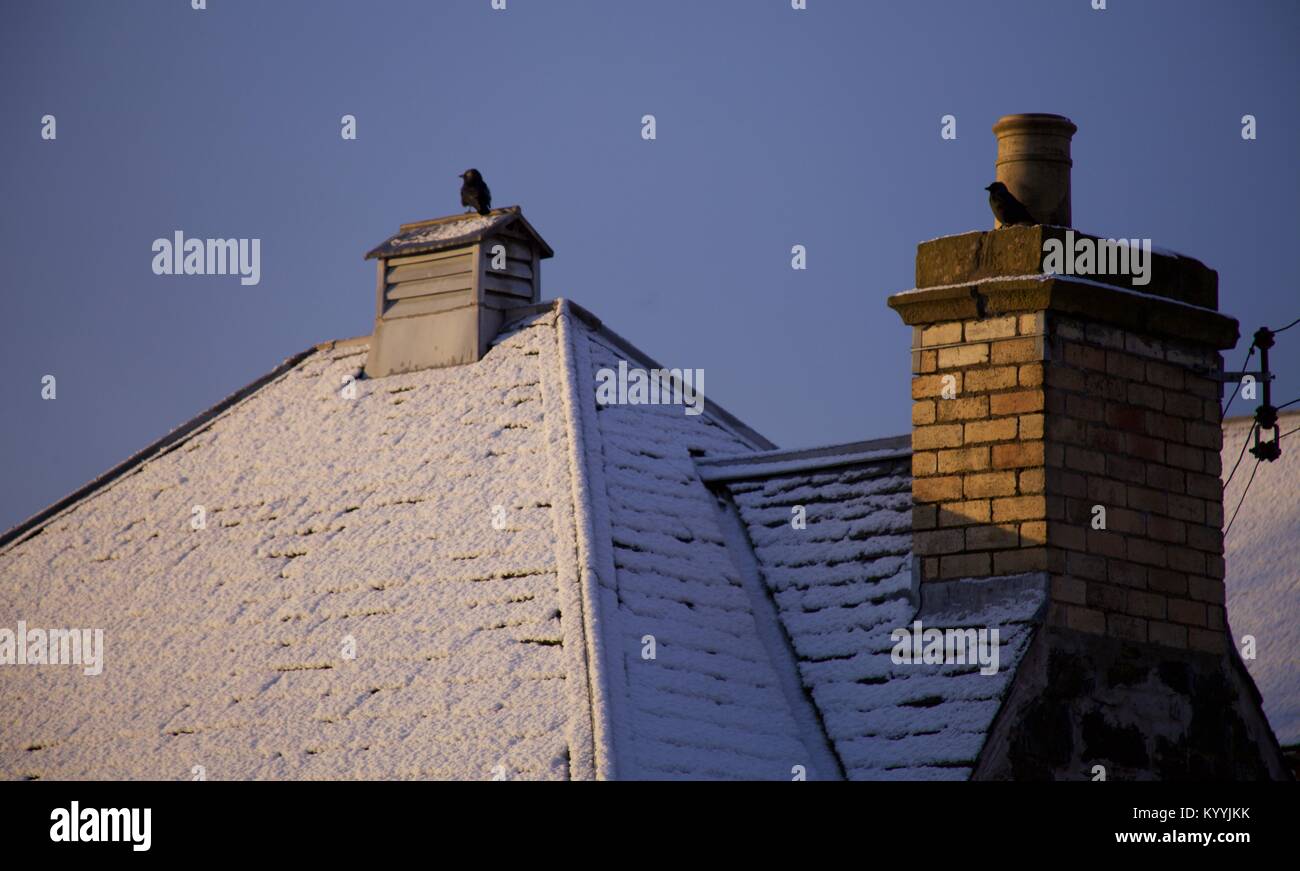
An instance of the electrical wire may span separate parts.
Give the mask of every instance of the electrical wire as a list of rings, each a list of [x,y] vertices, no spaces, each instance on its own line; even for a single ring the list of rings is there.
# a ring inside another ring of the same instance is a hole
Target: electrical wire
[[[1256,458],[1256,462],[1251,474],[1250,478],[1234,511],[1233,515],[1224,531],[1224,537],[1228,534],[1245,500],[1260,465],[1260,461]]]
[[[1224,531],[1225,538],[1230,530],[1245,500],[1260,465],[1261,461],[1257,458],[1250,477],[1247,484],[1228,524]],[[1300,426],[1285,433],[1280,433],[1276,440],[1278,442],[1287,437],[1300,431]],[[1237,467],[1235,466],[1224,485],[1225,491]],[[1241,455],[1236,463],[1240,464],[1242,455],[1244,457],[1245,443]],[[1293,402],[1300,402],[1299,398]],[[1247,442],[1249,442],[1249,432]]]
[[[1221,410],[1220,421],[1222,422],[1226,418],[1226,414],[1241,388],[1241,383],[1239,382],[1234,385],[1233,390],[1226,404]],[[1252,358],[1256,347],[1254,341],[1252,341],[1246,358],[1241,367],[1240,371],[1244,373]]]
[[[1282,332],[1294,326],[1300,322],[1300,318],[1296,319],[1287,325],[1281,328],[1276,330],[1271,330],[1274,334]]]
[[[1225,481],[1223,486],[1225,490],[1231,481],[1241,463],[1249,443],[1258,424],[1252,424],[1247,433],[1242,445],[1239,455],[1228,477]]]

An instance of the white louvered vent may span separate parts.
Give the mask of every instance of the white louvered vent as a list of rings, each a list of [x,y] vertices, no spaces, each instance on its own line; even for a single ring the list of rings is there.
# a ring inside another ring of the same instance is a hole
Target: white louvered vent
[[[475,362],[482,358],[510,310],[540,302],[540,261],[554,254],[516,207],[495,210],[486,215],[467,214],[402,225],[399,232],[371,251],[366,257],[378,260],[376,322],[365,370],[369,377]]]

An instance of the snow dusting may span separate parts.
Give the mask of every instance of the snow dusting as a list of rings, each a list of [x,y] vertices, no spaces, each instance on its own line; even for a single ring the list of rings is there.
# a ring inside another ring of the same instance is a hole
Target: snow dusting
[[[867,455],[859,465],[789,475],[789,462],[773,454],[771,478],[755,467],[752,479],[726,485],[747,525],[755,553],[798,658],[800,671],[850,779],[968,779],[1029,638],[1043,595],[1021,595],[1007,602],[996,599],[961,613],[917,611],[911,565],[911,498],[910,457],[881,453],[880,460]],[[970,665],[894,664],[892,630],[910,626],[915,618],[934,628],[999,627],[1000,671],[987,677]],[[807,528],[792,527],[792,507],[805,507]]]
[[[1296,618],[1300,594],[1300,478],[1300,438],[1293,436],[1281,442],[1281,457],[1273,462],[1256,462],[1248,449],[1224,493],[1225,524],[1230,520],[1254,471],[1255,478],[1225,541],[1227,615],[1230,629],[1240,651],[1242,635],[1252,635],[1256,642],[1256,658],[1243,660],[1262,695],[1263,708],[1282,746],[1300,744],[1300,663],[1296,660],[1300,644],[1300,624]],[[1229,476],[1253,427],[1253,416],[1230,419],[1223,424],[1223,478]],[[1280,434],[1300,428],[1300,412],[1282,412],[1278,422]]]
[[[577,591],[559,589],[562,575],[573,581],[574,543],[559,534],[554,493],[570,489],[563,417],[541,383],[559,357],[552,327],[543,322],[509,336],[479,364],[355,382],[356,398],[340,395],[346,378],[360,375],[366,345],[319,351],[166,454],[140,466],[0,553],[0,613],[33,626],[103,627],[105,673],[89,678],[60,667],[7,667],[0,685],[7,726],[0,741],[0,774],[11,777],[189,779],[196,764],[212,779],[376,777],[559,778],[594,776],[591,719]],[[194,505],[205,509],[206,529],[191,529]],[[356,657],[342,654],[351,637]]]
[[[458,217],[415,226],[396,234],[368,253],[367,258],[379,257],[386,258],[448,248],[467,243],[483,236],[493,230],[515,221],[519,217],[517,208],[495,210],[487,215],[471,213]]]
[[[184,436],[0,549],[0,613],[30,626],[102,628],[104,673],[57,666],[5,666],[0,691],[7,726],[0,740],[0,777],[190,779],[198,765],[209,779],[360,778],[557,779],[576,778],[949,779],[969,777],[1038,617],[1041,594],[917,597],[912,575],[909,457],[900,439],[791,452],[756,450],[762,440],[723,412],[686,415],[680,406],[598,405],[594,373],[618,363],[657,366],[567,302],[561,301],[512,325],[479,363],[373,379],[362,378],[366,341],[325,344]],[[984,677],[975,665],[893,664],[890,633],[916,619],[936,627],[1001,627],[1001,670]],[[807,529],[791,528],[793,505],[806,506]]]

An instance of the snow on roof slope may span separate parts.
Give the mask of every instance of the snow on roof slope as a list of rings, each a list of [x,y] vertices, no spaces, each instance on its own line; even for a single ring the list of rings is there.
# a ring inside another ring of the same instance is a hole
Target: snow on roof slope
[[[0,773],[15,777],[186,778],[197,764],[213,779],[298,777],[591,777],[595,753],[572,540],[554,500],[569,487],[563,416],[553,413],[564,387],[546,376],[559,369],[554,330],[542,325],[514,333],[480,364],[355,382],[356,399],[342,396],[345,378],[358,375],[367,351],[364,343],[318,351],[165,454],[106,486],[0,554],[0,613],[33,626],[103,628],[105,671],[92,678],[71,667],[7,667],[0,689],[7,725],[0,743]],[[190,528],[195,504],[206,511],[206,529]],[[492,526],[495,505],[505,507],[505,529]],[[348,638],[355,639],[355,659],[342,655]]]
[[[0,628],[102,628],[105,672],[89,677],[73,666],[3,668],[0,777],[189,778],[200,764],[211,779],[380,777],[533,778],[650,777],[788,778],[797,764],[815,778],[968,778],[1041,612],[1044,594],[1034,583],[946,582],[916,593],[911,572],[908,438],[781,452],[715,405],[696,418],[673,406],[597,406],[594,373],[619,362],[659,367],[576,305],[557,300],[508,327],[480,363],[355,382],[355,399],[341,390],[365,362],[365,341],[333,342],[300,356],[0,541]],[[1263,463],[1226,541],[1228,617],[1235,637],[1255,635],[1259,655],[1246,663],[1281,743],[1300,744],[1300,620],[1300,452],[1288,439],[1279,462]],[[931,627],[1000,628],[1000,671],[984,677],[973,667],[894,665],[890,632],[916,619]],[[1251,420],[1224,422],[1224,475],[1233,469]],[[1255,465],[1249,454],[1224,494],[1230,518]],[[755,602],[742,557],[748,557],[768,602]],[[789,524],[795,504],[808,510],[805,531]],[[1300,412],[1281,415],[1283,433],[1300,427]],[[197,505],[205,509],[206,529],[190,528]]]
[[[779,678],[756,632],[754,610],[728,553],[711,494],[697,476],[691,453],[732,454],[754,450],[740,435],[703,416],[687,416],[679,406],[596,405],[594,375],[601,367],[616,368],[626,349],[593,333],[588,343],[577,342],[575,359],[584,420],[585,452],[595,541],[602,547],[595,557],[604,595],[602,617],[617,624],[609,652],[610,692],[619,752],[620,776],[642,778],[707,777],[738,779],[791,779],[793,766],[804,765],[810,778],[836,777],[836,771],[818,770],[782,694]],[[654,638],[655,658],[643,657],[647,636]]]
[[[1248,634],[1256,637],[1257,657],[1244,662],[1261,693],[1264,710],[1281,745],[1300,745],[1300,632],[1300,432],[1281,441],[1281,457],[1273,462],[1257,462],[1248,451],[1224,492],[1225,524],[1230,520],[1254,471],[1255,479],[1225,540],[1227,619],[1240,651],[1240,637]],[[1223,423],[1223,477],[1227,480],[1253,427],[1253,416],[1229,419]],[[1279,430],[1282,435],[1300,426],[1300,411],[1279,414]]]
[[[931,608],[927,591],[918,614],[912,574],[910,449],[903,438],[822,450],[825,466],[810,468],[807,457],[784,451],[701,464],[702,474],[724,488],[743,519],[762,574],[796,653],[800,672],[849,779],[963,779],[969,776],[1029,639],[1046,595],[1040,590],[1016,588],[973,607],[954,610],[955,597],[943,597],[949,604]],[[893,629],[910,627],[917,618],[928,628],[999,627],[999,672],[985,676],[970,666],[894,664],[891,658]],[[806,510],[806,529],[797,529],[791,523],[796,505]],[[944,582],[945,592],[977,582]]]
[[[0,691],[7,727],[0,741],[0,776],[44,778],[188,778],[197,764],[213,779],[392,777],[491,778],[688,777],[785,778],[812,758],[755,629],[755,615],[728,556],[710,492],[695,474],[692,452],[734,454],[771,446],[710,402],[699,417],[672,406],[596,406],[594,372],[621,359],[656,367],[576,306],[557,300],[507,328],[480,363],[369,380],[360,377],[366,342],[336,343],[297,358],[257,390],[242,393],[160,449],[148,449],[121,473],[11,533],[0,547],[0,611],[32,627],[104,629],[105,668],[97,677],[70,666],[6,668]],[[641,658],[646,634],[658,640],[655,659]],[[191,529],[194,506],[204,508],[207,528]],[[811,766],[810,778],[837,775]]]

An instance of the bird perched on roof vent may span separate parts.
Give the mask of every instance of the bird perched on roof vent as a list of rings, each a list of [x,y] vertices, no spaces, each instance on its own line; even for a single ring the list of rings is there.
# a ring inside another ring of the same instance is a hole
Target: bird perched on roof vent
[[[1038,223],[1031,215],[1026,207],[1016,198],[1002,182],[996,181],[985,188],[989,193],[989,203],[995,217],[1002,226],[1021,225],[1030,225]]]
[[[459,176],[464,180],[460,192],[461,204],[475,210],[481,215],[487,215],[491,208],[491,194],[478,169],[470,168]]]

